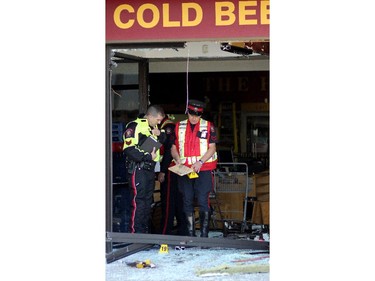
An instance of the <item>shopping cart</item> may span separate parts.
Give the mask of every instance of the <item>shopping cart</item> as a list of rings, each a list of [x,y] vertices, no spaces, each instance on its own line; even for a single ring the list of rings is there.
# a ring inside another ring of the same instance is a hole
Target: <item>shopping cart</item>
[[[216,219],[223,224],[224,237],[230,231],[238,231],[243,234],[248,228],[247,218],[248,206],[248,195],[251,190],[251,178],[248,177],[248,167],[247,163],[236,163],[222,162],[217,164],[217,168],[214,172],[214,189],[213,193],[219,203],[220,219]]]

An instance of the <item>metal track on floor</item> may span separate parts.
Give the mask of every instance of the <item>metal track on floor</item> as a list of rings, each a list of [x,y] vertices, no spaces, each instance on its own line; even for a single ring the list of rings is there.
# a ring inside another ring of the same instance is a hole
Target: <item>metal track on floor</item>
[[[264,250],[269,251],[269,242],[265,241],[257,241],[246,239],[242,240],[238,239],[218,238],[193,237],[187,236],[166,235],[152,234],[143,234],[139,233],[135,234],[129,233],[107,232],[107,242],[131,243],[129,245],[107,254],[107,263],[109,263],[153,246],[156,244],[160,245],[165,244],[176,246],[195,247],[205,247],[210,248],[210,247],[233,248],[243,249]]]
[[[107,263],[110,263],[125,257],[136,253],[140,251],[148,249],[154,246],[154,244],[129,244],[125,246],[116,250],[115,250],[108,254],[106,254],[106,259]]]

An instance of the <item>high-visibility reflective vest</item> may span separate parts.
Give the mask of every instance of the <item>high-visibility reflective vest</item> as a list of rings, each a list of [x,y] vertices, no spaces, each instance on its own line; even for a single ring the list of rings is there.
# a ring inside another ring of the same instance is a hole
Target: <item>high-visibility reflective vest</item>
[[[151,129],[149,125],[148,120],[143,118],[138,118],[135,120],[130,122],[134,122],[138,125],[135,126],[135,130],[133,136],[126,136],[125,132],[124,139],[124,145],[123,150],[124,150],[128,147],[132,146],[136,146],[137,149],[141,151],[136,145],[140,146],[139,141],[139,135],[141,134],[147,137],[151,135],[152,135]],[[158,149],[156,152],[156,158],[152,161],[158,162],[160,158],[160,153]]]
[[[185,120],[178,123],[178,147],[181,163],[182,163],[190,167],[193,164],[201,159],[208,149],[210,137],[210,128],[211,124],[207,121],[203,119],[200,119],[200,122],[196,124],[192,133],[187,133],[188,120]],[[217,153],[215,152],[209,159],[205,161],[200,170],[211,170],[216,168],[217,160]],[[199,131],[201,136],[201,137],[196,136]]]

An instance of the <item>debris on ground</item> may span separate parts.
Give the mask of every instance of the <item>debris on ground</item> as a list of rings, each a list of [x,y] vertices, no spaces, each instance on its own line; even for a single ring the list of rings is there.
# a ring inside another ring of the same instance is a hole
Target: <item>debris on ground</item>
[[[207,269],[203,269],[196,272],[197,276],[212,276],[212,274],[217,275],[231,274],[242,273],[268,273],[269,271],[269,264],[252,264],[248,265],[240,265],[236,266],[224,265]]]
[[[148,259],[144,261],[138,261],[125,263],[129,266],[139,268],[154,268],[155,266],[155,264],[151,263],[152,262]]]

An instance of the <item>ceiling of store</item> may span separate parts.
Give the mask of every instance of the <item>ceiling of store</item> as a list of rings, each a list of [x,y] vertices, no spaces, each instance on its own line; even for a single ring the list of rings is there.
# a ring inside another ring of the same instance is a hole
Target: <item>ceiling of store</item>
[[[162,45],[148,46],[143,47],[141,43],[136,46],[130,45],[126,48],[112,49],[115,53],[114,57],[121,58],[131,57],[146,58],[151,61],[160,60],[179,60],[188,58],[191,59],[198,59],[202,60],[207,59],[213,59],[217,60],[228,59],[269,59],[269,42],[265,41],[259,42],[228,42],[206,41],[201,42],[187,42],[184,44],[179,44],[175,46]]]

